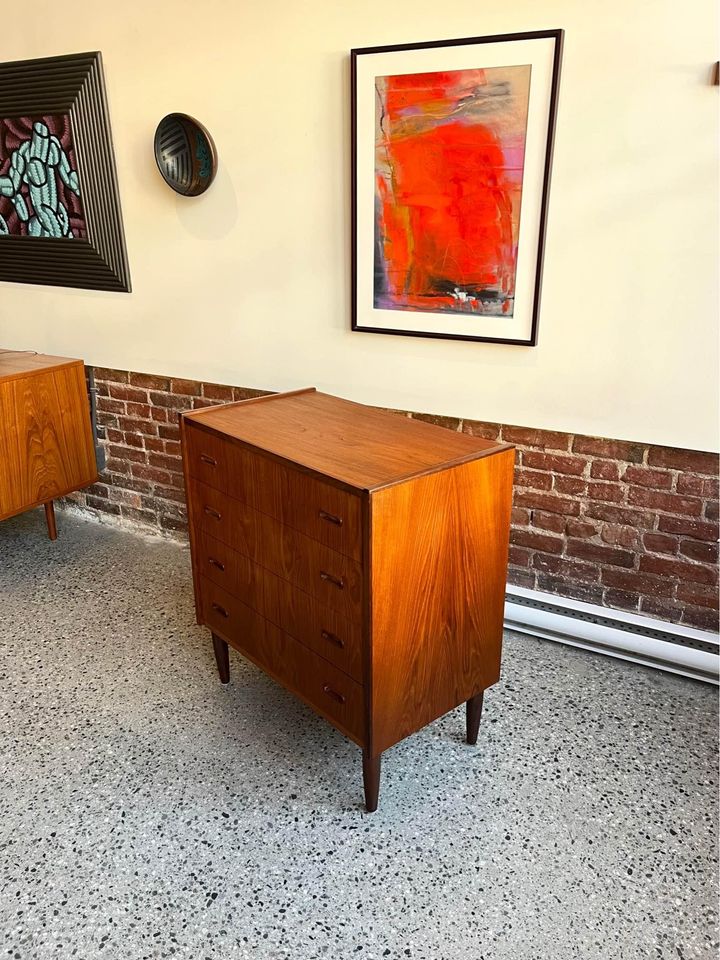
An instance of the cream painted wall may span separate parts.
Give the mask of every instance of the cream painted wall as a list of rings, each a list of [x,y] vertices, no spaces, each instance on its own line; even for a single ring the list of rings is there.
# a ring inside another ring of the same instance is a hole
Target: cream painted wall
[[[39,0],[2,24],[0,59],[7,60],[99,49],[103,52],[133,283],[132,295],[0,284],[0,344],[78,355],[93,364],[278,389],[310,384],[357,400],[425,411],[702,449],[718,447],[717,181],[718,89],[709,85],[710,65],[718,56],[715,0],[601,0],[520,0],[503,4],[478,4],[476,0],[351,0],[175,1]],[[556,27],[566,33],[538,348],[423,340],[349,332],[349,51],[351,47]],[[213,133],[222,160],[217,180],[205,197],[179,199],[163,184],[153,164],[152,141],[157,120],[174,109],[197,115]]]

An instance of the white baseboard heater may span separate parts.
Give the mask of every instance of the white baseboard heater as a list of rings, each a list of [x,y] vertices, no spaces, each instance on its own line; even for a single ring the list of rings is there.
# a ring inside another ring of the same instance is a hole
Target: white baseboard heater
[[[507,589],[505,611],[505,627],[509,630],[524,633],[716,684],[720,682],[720,639],[717,634],[587,603],[509,584]]]

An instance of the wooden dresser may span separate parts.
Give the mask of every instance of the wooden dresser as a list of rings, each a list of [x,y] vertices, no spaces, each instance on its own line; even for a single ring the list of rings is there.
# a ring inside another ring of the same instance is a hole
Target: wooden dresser
[[[44,504],[50,539],[57,537],[53,499],[93,483],[98,477],[83,361],[27,352],[0,350],[0,520]]]
[[[512,446],[466,435],[306,389],[184,413],[181,425],[197,617],[211,631],[221,682],[229,681],[228,643],[258,665],[361,747],[367,811],[377,809],[381,752],[466,701],[468,743],[476,743],[484,690],[499,678],[514,455]]]

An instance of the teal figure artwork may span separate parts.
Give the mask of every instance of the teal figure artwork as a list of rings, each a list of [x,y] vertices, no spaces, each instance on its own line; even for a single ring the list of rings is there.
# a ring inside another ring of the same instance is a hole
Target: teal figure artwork
[[[39,117],[0,118],[0,243],[3,236],[19,236],[65,238],[85,238],[86,228],[81,200],[81,189],[74,154],[69,116],[47,116]]]
[[[92,51],[0,63],[0,289],[5,282],[48,285],[129,293],[131,287],[120,200],[101,53]]]

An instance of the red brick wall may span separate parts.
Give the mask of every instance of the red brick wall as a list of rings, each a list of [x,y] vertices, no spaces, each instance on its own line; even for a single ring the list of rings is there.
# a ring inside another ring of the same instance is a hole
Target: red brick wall
[[[718,590],[718,457],[709,453],[498,424],[400,412],[451,429],[517,444],[517,465],[510,552],[509,582],[564,596],[707,629],[717,630]],[[186,524],[177,413],[191,408],[261,395],[263,391],[95,367],[99,429],[109,460],[99,483],[71,498],[83,506],[165,531],[184,533]]]

